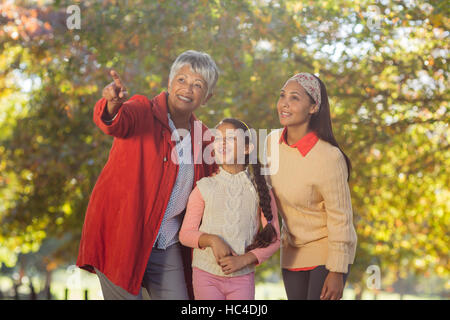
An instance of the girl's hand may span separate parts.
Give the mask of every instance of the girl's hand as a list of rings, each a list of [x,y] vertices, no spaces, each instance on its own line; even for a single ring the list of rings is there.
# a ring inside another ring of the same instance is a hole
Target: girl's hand
[[[222,268],[222,271],[227,275],[237,271],[245,267],[246,266],[257,262],[257,259],[255,255],[251,253],[247,253],[243,255],[229,256],[227,256],[219,260],[219,263]]]
[[[218,264],[220,259],[227,256],[236,255],[236,254],[226,242],[221,238],[217,236],[213,236],[210,241],[210,246],[213,251],[215,257]]]
[[[342,298],[344,286],[343,281],[343,274],[341,273],[333,272],[329,272],[324,282],[320,298],[322,300],[339,300]]]

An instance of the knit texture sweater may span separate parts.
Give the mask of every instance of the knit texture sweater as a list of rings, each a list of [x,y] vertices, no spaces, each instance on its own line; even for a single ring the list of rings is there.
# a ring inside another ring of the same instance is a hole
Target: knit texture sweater
[[[265,154],[270,170],[267,176],[268,183],[272,186],[279,213],[283,221],[281,233],[281,267],[287,269],[309,267],[323,264],[329,271],[344,273],[348,272],[348,265],[354,262],[357,239],[353,223],[353,217],[349,187],[347,181],[348,174],[345,159],[341,151],[327,142],[319,139],[312,149],[304,156],[296,149],[279,142],[283,129],[271,131],[265,143]]]
[[[258,205],[258,195],[248,171],[244,170],[236,174],[231,174],[220,167],[219,173],[214,176],[203,178],[197,182],[197,185],[190,197],[184,222],[180,232],[180,241],[184,244],[194,248],[192,266],[216,275],[232,277],[250,273],[255,270],[255,264],[249,265],[237,271],[227,275],[223,273],[222,269],[218,264],[210,247],[198,248],[198,239],[204,233],[218,235],[239,255],[244,254],[247,246],[251,244],[261,225],[264,227],[267,223]],[[277,232],[277,239],[266,248],[257,248],[252,250],[258,260],[258,265],[271,256],[279,247],[279,233],[275,198],[271,192],[271,203],[273,218],[273,224]],[[196,205],[201,202],[201,206]]]

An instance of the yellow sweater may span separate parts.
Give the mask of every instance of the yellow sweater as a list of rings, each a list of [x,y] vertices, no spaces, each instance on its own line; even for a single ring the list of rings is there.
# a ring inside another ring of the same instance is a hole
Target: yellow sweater
[[[281,267],[289,269],[323,265],[330,271],[346,273],[349,265],[354,262],[357,238],[353,223],[353,217],[350,192],[347,180],[347,166],[343,155],[340,150],[327,142],[319,139],[312,149],[304,157],[298,150],[283,143],[278,143],[283,129],[279,129],[271,132],[265,142],[265,151],[271,174],[266,176],[274,194],[280,214],[283,220],[281,239]]]

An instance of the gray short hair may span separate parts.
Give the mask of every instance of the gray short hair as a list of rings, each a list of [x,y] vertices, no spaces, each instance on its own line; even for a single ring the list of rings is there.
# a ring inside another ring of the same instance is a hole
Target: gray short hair
[[[209,54],[192,50],[188,50],[179,55],[174,62],[171,67],[169,77],[169,83],[171,83],[173,79],[178,72],[183,66],[188,65],[192,68],[193,71],[199,74],[203,77],[207,84],[207,92],[206,96],[210,93],[212,93],[218,79],[219,71],[214,61]]]

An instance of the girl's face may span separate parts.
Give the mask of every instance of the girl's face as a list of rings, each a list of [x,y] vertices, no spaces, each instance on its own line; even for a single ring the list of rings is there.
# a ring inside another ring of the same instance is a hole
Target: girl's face
[[[281,126],[297,125],[309,122],[309,120],[312,114],[318,111],[318,106],[311,102],[310,98],[303,87],[294,80],[289,80],[281,90],[279,99],[277,103],[277,109]]]
[[[217,126],[216,129],[214,143],[214,153],[217,164],[244,164],[244,157],[249,151],[249,146],[245,145],[245,141],[244,137],[243,130],[237,130],[233,125],[229,123],[224,122]]]

